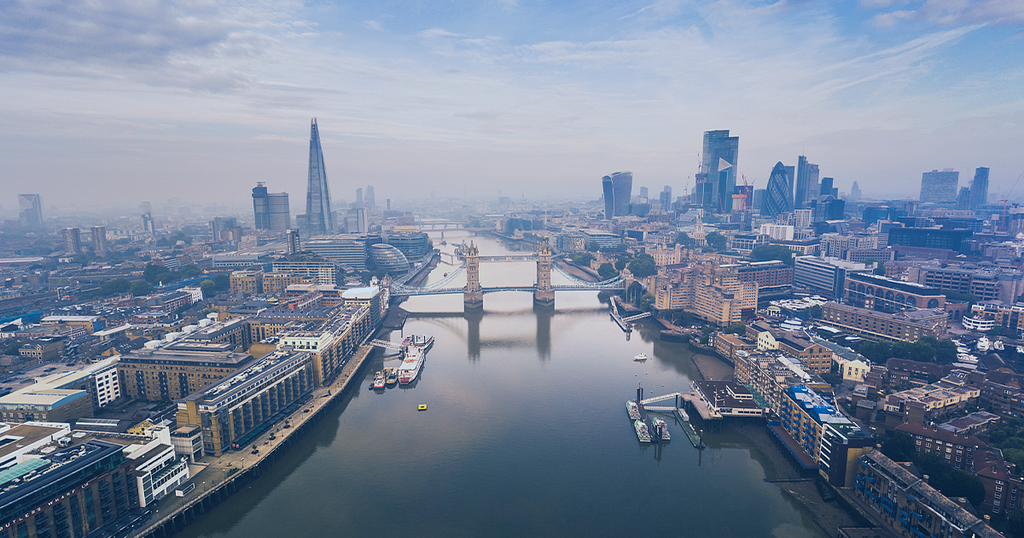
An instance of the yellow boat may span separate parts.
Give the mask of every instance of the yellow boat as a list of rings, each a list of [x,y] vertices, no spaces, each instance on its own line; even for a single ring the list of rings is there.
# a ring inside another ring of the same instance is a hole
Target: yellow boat
[[[427,410],[427,405],[425,404],[419,404],[418,406],[418,410],[420,411],[424,411]]]

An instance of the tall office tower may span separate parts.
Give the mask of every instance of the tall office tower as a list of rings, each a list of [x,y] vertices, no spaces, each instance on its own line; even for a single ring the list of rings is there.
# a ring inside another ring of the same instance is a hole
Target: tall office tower
[[[819,169],[817,164],[810,163],[805,156],[800,155],[798,159],[798,163],[796,171],[796,177],[794,201],[794,208],[801,208],[806,207],[809,202],[817,198]]]
[[[286,233],[287,251],[286,249],[287,254],[292,255],[298,254],[301,250],[300,235],[298,230],[290,229]]]
[[[974,209],[986,204],[988,196],[989,172],[989,168],[985,167],[980,167],[976,169],[974,178],[971,184],[970,201],[970,209]]]
[[[763,210],[765,198],[766,198],[766,189],[757,189],[754,190],[751,204],[751,208],[756,210],[760,212]]]
[[[355,207],[363,207],[364,203],[363,196],[363,192],[362,188],[357,188],[356,191],[356,198]]]
[[[659,200],[661,204],[663,211],[667,211],[671,210],[671,204],[672,190],[670,186],[666,185],[663,190],[659,195]]]
[[[857,181],[854,181],[852,185],[849,198],[853,201],[856,201],[862,198],[862,192]]]
[[[833,196],[834,198],[838,198],[838,188],[834,187],[834,178],[828,177],[821,179],[820,187],[818,193],[819,196]]]
[[[301,220],[300,228],[305,227],[303,231],[308,236],[334,233],[335,227],[334,216],[331,207],[329,190],[316,118],[312,118],[311,126],[306,213]]]
[[[614,211],[616,216],[623,216],[628,214],[628,205],[630,204],[632,195],[632,172],[616,172],[611,175],[614,197]]]
[[[374,186],[368,185],[365,191],[365,198],[364,200],[366,207],[372,210],[375,209],[375,199]]]
[[[366,233],[368,229],[366,217],[366,209],[361,207],[356,207],[348,210],[346,217],[346,232],[350,234],[357,233]]]
[[[738,164],[738,137],[730,137],[728,129],[727,130],[705,131],[704,136],[701,173],[705,176],[705,182],[710,183],[710,193],[703,193],[704,201],[707,205],[707,195],[710,194],[710,209],[718,212],[727,213],[732,210],[732,194],[734,194],[736,182],[736,168]]]
[[[91,230],[92,234],[92,241],[94,253],[100,257],[105,257],[107,253],[107,244],[105,227],[101,226],[93,226]]]
[[[920,200],[922,202],[955,202],[957,194],[958,179],[959,173],[951,169],[945,169],[941,171],[935,170],[923,173],[922,178]]]
[[[649,192],[647,187],[645,186],[641,186],[639,190],[639,196],[641,199],[641,203],[646,203],[645,200],[649,198]]]
[[[956,201],[956,209],[961,210],[965,210],[970,209],[971,205],[971,188],[967,187],[961,187],[958,195]]]
[[[256,187],[252,188],[252,194],[254,210],[255,224],[254,226],[256,230],[270,230],[270,215],[268,195],[268,191],[263,182],[258,182]]]
[[[291,223],[289,197],[288,193],[283,192],[281,193],[268,193],[267,197],[269,213],[269,230],[278,232],[287,230],[292,228]]]
[[[31,228],[38,228],[42,226],[42,212],[41,199],[39,194],[20,194],[18,197],[20,213],[20,220],[22,225]]]
[[[140,213],[152,213],[152,204],[147,201],[143,201],[145,202],[141,202],[139,207],[140,209]]]
[[[143,232],[152,234],[155,233],[155,224],[152,217],[151,212],[147,211],[141,214]]]
[[[771,172],[765,192],[761,209],[762,215],[766,217],[774,217],[793,210],[793,193],[791,177],[791,167],[787,167],[780,161],[775,166]]]
[[[602,176],[602,191],[605,208],[604,216],[606,220],[611,220],[614,215],[614,193],[612,180],[610,176]]]
[[[78,255],[82,254],[82,248],[79,228],[66,228],[64,232],[65,249],[68,254]]]

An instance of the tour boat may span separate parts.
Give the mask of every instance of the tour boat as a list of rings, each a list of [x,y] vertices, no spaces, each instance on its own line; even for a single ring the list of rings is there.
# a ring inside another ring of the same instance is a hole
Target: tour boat
[[[651,442],[651,437],[646,424],[641,420],[634,420],[634,427],[638,438],[640,442],[649,443]]]
[[[641,418],[638,404],[631,400],[626,401],[626,407],[629,418],[633,420],[637,420]]]
[[[980,351],[987,351],[990,347],[990,342],[988,338],[984,336],[980,337],[976,344],[976,348]]]
[[[411,346],[407,349],[406,355],[402,363],[398,368],[398,379],[399,385],[408,385],[417,378],[421,370],[424,356],[424,351],[417,347]]]
[[[670,441],[671,439],[667,426],[667,422],[662,419],[657,417],[652,417],[651,419],[655,433],[660,433],[660,440],[665,441]]]

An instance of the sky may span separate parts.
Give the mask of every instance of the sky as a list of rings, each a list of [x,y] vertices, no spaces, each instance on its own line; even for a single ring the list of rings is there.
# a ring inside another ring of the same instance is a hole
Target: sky
[[[356,188],[374,184],[378,203],[431,195],[462,197],[600,197],[600,177],[615,171],[632,170],[635,188],[672,186],[675,196],[692,187],[705,130],[727,129],[740,138],[738,172],[762,189],[777,160],[793,166],[802,153],[845,193],[855,180],[867,196],[918,196],[922,171],[950,168],[960,171],[960,186],[967,186],[977,166],[990,167],[990,192],[1022,197],[1024,185],[1014,186],[1024,170],[1024,3],[1019,0],[651,1],[452,0],[448,1],[294,2],[283,0],[4,0],[0,8],[0,207],[16,209],[16,192],[40,193],[46,207],[88,209],[178,198],[193,203],[247,204],[256,181],[265,182],[271,192],[289,192],[293,208],[304,206],[310,119],[317,117],[332,198],[354,201]]]

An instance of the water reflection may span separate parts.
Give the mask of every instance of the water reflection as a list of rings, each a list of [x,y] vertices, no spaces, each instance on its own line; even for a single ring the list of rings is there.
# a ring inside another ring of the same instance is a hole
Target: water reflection
[[[549,306],[542,306],[534,305],[533,311],[536,317],[536,343],[538,354],[538,358],[543,362],[550,360],[551,342],[551,321],[554,314],[554,308]]]

